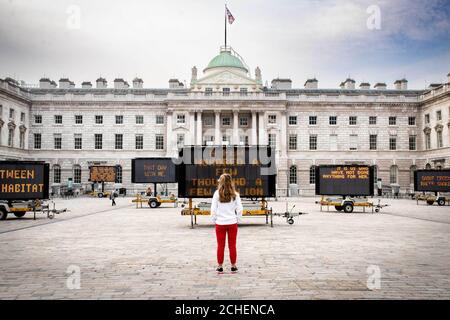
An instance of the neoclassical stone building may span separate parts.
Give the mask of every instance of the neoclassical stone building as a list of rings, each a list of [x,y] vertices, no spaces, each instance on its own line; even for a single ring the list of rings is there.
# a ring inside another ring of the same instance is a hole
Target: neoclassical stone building
[[[27,85],[8,78],[0,81],[0,159],[19,159],[42,160],[51,164],[51,185],[55,192],[72,177],[78,189],[88,187],[88,166],[94,164],[120,165],[121,169],[116,186],[139,190],[145,186],[131,184],[131,159],[135,157],[163,157],[176,155],[178,147],[183,145],[254,144],[271,144],[276,150],[278,195],[295,194],[310,195],[314,193],[314,165],[335,163],[363,163],[377,166],[377,175],[386,186],[399,184],[402,192],[409,192],[412,188],[411,172],[416,168],[450,167],[450,82],[432,85],[426,90],[408,90],[406,79],[396,81],[393,88],[388,88],[384,83],[356,85],[354,79],[346,79],[337,89],[320,89],[316,79],[307,79],[303,88],[292,88],[290,79],[273,79],[270,85],[263,85],[261,70],[257,67],[252,77],[244,60],[229,47],[222,47],[219,54],[214,57],[199,76],[197,68],[193,66],[190,86],[171,78],[168,89],[145,89],[141,79],[133,79],[131,87],[124,79],[116,79],[109,87],[106,79],[98,78],[95,83],[83,82],[79,88],[69,79],[60,79],[59,83],[43,77],[38,86]]]

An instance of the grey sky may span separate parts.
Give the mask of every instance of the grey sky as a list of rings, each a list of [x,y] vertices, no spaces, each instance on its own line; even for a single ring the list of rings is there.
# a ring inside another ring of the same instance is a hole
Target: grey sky
[[[189,82],[191,66],[196,65],[201,71],[217,53],[223,42],[224,2],[215,0],[182,1],[178,0],[168,1],[131,0],[125,1],[97,0],[33,0],[0,0],[0,78],[10,76],[36,84],[41,76],[46,76],[56,81],[62,77],[68,77],[79,86],[82,81],[93,81],[101,75],[111,83],[118,76],[130,81],[136,76],[143,78],[145,87],[167,87],[169,77]],[[264,81],[277,77],[291,77],[295,87],[302,87],[306,78],[317,77],[321,88],[336,88],[341,81],[350,76],[358,82],[385,82],[391,87],[394,80],[405,77],[409,80],[410,88],[422,88],[431,82],[443,82],[450,71],[450,40],[449,1],[439,0],[420,1],[312,0],[297,1],[291,0],[266,1],[248,0],[230,0],[227,5],[237,20],[229,28],[229,44],[243,56],[253,75],[256,65],[261,68]],[[381,30],[369,30],[366,23],[369,15],[366,11],[369,6],[375,4],[381,9]],[[73,9],[80,9],[80,29],[73,28]]]

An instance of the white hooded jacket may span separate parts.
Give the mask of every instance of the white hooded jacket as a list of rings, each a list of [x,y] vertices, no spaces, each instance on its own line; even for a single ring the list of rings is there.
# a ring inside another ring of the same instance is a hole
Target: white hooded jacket
[[[221,203],[220,200],[219,192],[215,191],[212,201],[211,208],[212,221],[218,225],[227,225],[239,223],[242,221],[242,216],[243,208],[239,194],[237,194],[235,199],[227,203]]]

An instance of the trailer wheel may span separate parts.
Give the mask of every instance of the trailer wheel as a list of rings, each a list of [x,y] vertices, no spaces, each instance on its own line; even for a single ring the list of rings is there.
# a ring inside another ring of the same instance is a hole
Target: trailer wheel
[[[161,202],[157,202],[157,207],[160,207],[162,203]]]
[[[343,210],[343,206],[335,206],[335,209],[338,211],[342,211]]]
[[[428,200],[426,201],[428,205],[433,205],[434,201],[435,200]]]
[[[350,203],[346,203],[348,204],[344,204],[343,209],[345,213],[352,213],[354,208],[352,204]]]
[[[6,210],[4,208],[0,208],[0,220],[6,220],[8,214]]]
[[[155,200],[149,200],[149,204],[150,208],[157,208],[158,206],[158,202]]]
[[[98,193],[97,197],[98,195],[98,198],[103,198],[104,194],[103,196],[103,193],[99,192],[101,193]]]
[[[294,220],[295,219],[292,218],[288,219],[288,224],[290,224],[290,225],[294,224]]]
[[[381,209],[377,208],[375,210],[376,213],[380,212],[380,210]]]
[[[18,218],[22,218],[25,214],[25,212],[17,212],[13,214]]]
[[[442,199],[438,199],[437,202],[437,204],[440,206],[444,206],[445,204],[445,200],[441,198]]]

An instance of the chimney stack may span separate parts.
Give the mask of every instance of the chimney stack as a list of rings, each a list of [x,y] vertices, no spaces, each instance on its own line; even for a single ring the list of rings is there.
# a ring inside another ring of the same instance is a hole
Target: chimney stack
[[[360,87],[361,90],[370,90],[370,83],[364,82],[362,83],[361,83],[359,87]]]
[[[71,81],[67,78],[61,78],[59,81],[59,88],[62,89],[66,89],[70,88],[71,85]]]
[[[48,89],[52,87],[51,84],[51,80],[48,78],[41,78],[39,81],[39,88],[46,89]]]
[[[92,87],[92,86],[91,82],[85,81],[86,82],[82,82],[82,89],[91,89]]]
[[[376,83],[374,87],[377,90],[386,90],[387,87],[385,83]]]
[[[103,89],[107,88],[107,83],[106,79],[105,79],[101,77],[96,80],[96,88],[99,89]]]
[[[402,80],[398,80],[394,82],[394,86],[396,90],[407,90],[407,85],[408,81],[405,79],[400,79]]]
[[[309,79],[306,81],[304,85],[305,89],[318,89],[318,80],[314,78],[313,79]]]
[[[286,79],[276,78],[271,81],[271,88],[276,89],[287,90],[292,88],[292,83],[291,79]]]
[[[347,78],[343,84],[344,84],[345,89],[354,90],[355,88],[355,83],[356,83],[353,79]]]
[[[169,82],[169,88],[172,89],[177,89],[184,88],[184,84],[177,79],[170,79]]]
[[[142,89],[143,87],[143,80],[139,78],[136,77],[133,81],[132,84],[133,84],[133,88],[136,89]]]

